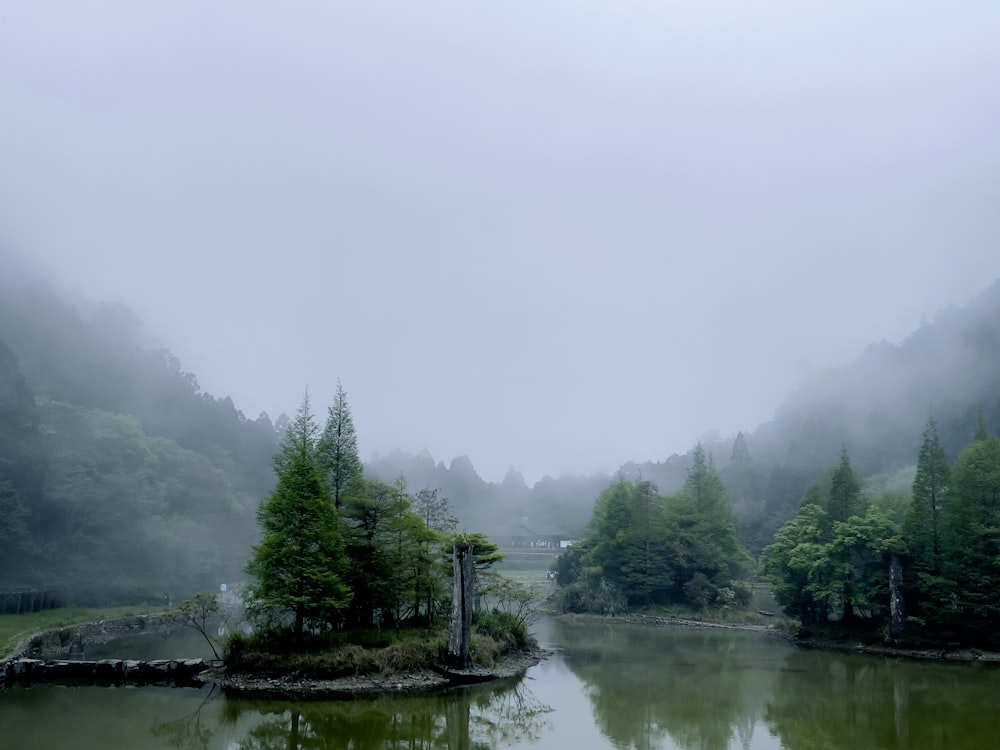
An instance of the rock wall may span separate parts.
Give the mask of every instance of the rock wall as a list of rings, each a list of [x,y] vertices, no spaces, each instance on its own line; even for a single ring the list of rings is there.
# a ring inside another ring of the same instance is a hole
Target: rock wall
[[[198,684],[194,677],[205,671],[210,665],[200,659],[142,661],[109,659],[97,661],[51,661],[27,658],[16,658],[0,663],[0,683],[3,687],[26,686],[38,684],[87,685],[163,685],[184,686]]]

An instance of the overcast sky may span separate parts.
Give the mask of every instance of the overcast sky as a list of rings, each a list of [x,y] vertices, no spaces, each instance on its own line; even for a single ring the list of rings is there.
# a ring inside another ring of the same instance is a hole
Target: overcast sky
[[[213,396],[230,395],[246,415],[292,413],[308,385],[315,407],[325,412],[340,377],[352,408],[364,458],[398,447],[444,460],[467,453],[485,480],[499,480],[512,464],[532,483],[545,474],[585,473],[682,452],[713,429],[726,436],[765,422],[788,393],[822,368],[847,363],[873,340],[899,341],[950,302],[962,303],[1000,275],[1000,3],[986,2],[528,0],[388,2],[173,0],[100,1],[0,0],[0,240],[46,263],[61,282],[93,298],[123,301]]]

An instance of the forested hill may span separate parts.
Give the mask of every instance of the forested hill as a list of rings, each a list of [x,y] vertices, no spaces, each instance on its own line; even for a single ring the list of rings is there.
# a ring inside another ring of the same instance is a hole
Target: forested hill
[[[56,288],[17,256],[0,248],[0,470],[0,590],[31,589],[56,590],[72,602],[154,600],[217,587],[220,581],[238,578],[257,533],[255,510],[275,482],[270,461],[278,443],[275,428],[266,414],[250,421],[228,399],[206,395],[170,352],[147,342],[133,313],[119,304],[95,304]]]
[[[835,465],[842,447],[847,447],[854,470],[867,480],[872,492],[891,488],[907,493],[928,418],[933,414],[948,461],[954,461],[971,440],[981,413],[990,432],[1000,431],[1000,280],[962,307],[951,306],[897,345],[883,342],[870,345],[853,363],[827,371],[792,396],[776,410],[775,418],[746,436],[741,447],[731,440],[711,446],[742,520],[744,539],[754,551],[770,541],[775,530],[793,515],[806,489],[818,476]]]
[[[990,430],[1000,431],[1000,285],[999,281],[962,307],[949,307],[897,345],[884,342],[872,344],[851,363],[822,373],[776,408],[774,419],[742,435],[708,442],[704,446],[724,478],[740,524],[741,540],[755,553],[772,540],[774,532],[794,514],[807,487],[837,463],[842,446],[848,449],[853,466],[875,492],[888,488],[907,492],[928,417],[933,411],[947,456],[953,461],[970,440],[981,411]],[[590,516],[595,498],[613,478],[602,474],[544,479],[528,488],[513,468],[502,484],[484,483],[467,458],[457,459],[447,466],[425,453],[416,456],[398,452],[374,460],[368,468],[385,482],[403,472],[413,487],[436,486],[451,500],[461,518],[487,530],[509,525],[512,519],[530,526],[555,526],[574,534],[581,533]],[[625,464],[620,471],[627,478],[653,481],[663,493],[674,493],[682,486],[691,463],[690,453],[652,461]]]
[[[203,590],[239,577],[258,533],[255,510],[275,485],[271,459],[277,447],[277,430],[266,415],[250,420],[228,399],[205,394],[170,352],[146,339],[134,314],[119,304],[96,304],[54,287],[18,257],[0,247],[0,591],[24,588],[63,589],[75,602],[148,599]],[[778,407],[773,420],[739,436],[703,445],[724,480],[739,523],[740,540],[754,554],[771,542],[775,531],[795,514],[806,489],[835,464],[844,446],[856,471],[879,493],[888,488],[907,494],[927,417],[933,411],[947,457],[953,461],[971,438],[981,412],[990,431],[1000,431],[1000,282],[963,306],[947,309],[899,344],[874,343],[851,364],[825,372]],[[598,496],[613,478],[603,475],[546,478],[529,487],[513,468],[502,483],[483,482],[466,456],[441,464],[428,455],[396,452],[369,462],[364,470],[371,478],[391,482],[403,473],[410,492],[438,488],[464,529],[501,534],[520,524],[539,530],[582,534]],[[663,494],[676,492],[684,482],[692,461],[689,453],[621,467],[625,478],[651,480]]]

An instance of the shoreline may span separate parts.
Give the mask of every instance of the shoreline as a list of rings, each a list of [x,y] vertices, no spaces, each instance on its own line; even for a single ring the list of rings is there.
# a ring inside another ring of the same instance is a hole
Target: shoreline
[[[785,640],[799,648],[862,654],[888,658],[969,663],[1000,663],[1000,653],[975,648],[947,649],[898,647],[881,644],[868,644],[858,641],[839,641],[828,639],[802,638],[775,625],[759,625],[747,623],[717,623],[672,616],[659,616],[640,614],[627,614],[616,616],[570,613],[550,615],[568,621],[600,623],[620,623],[651,627],[713,628],[756,632]]]
[[[491,668],[477,667],[461,671],[428,668],[384,675],[358,675],[329,679],[301,677],[297,675],[261,676],[242,674],[229,674],[224,667],[208,669],[196,676],[195,680],[203,684],[215,684],[228,694],[245,697],[313,699],[345,699],[391,693],[396,694],[419,693],[460,688],[472,685],[491,684],[521,678],[526,671],[551,655],[551,651],[536,647],[530,650],[506,654]]]
[[[859,642],[841,642],[824,639],[792,638],[792,642],[800,648],[863,654],[867,655],[901,659],[970,663],[974,662],[991,663],[1000,663],[1000,652],[995,652],[972,648],[966,648],[953,650],[926,648],[911,648],[888,646],[880,644],[867,644]]]
[[[612,616],[575,613],[562,613],[549,615],[555,618],[573,622],[616,623],[632,624],[648,627],[673,627],[722,629],[748,631],[777,636],[789,640],[794,640],[794,636],[782,628],[776,625],[766,625],[747,623],[720,623],[695,619],[672,616],[661,616],[633,613]]]

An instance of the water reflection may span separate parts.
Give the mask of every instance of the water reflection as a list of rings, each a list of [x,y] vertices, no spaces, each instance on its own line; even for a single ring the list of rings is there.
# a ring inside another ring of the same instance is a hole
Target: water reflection
[[[764,715],[764,702],[775,678],[775,669],[769,669],[784,647],[757,633],[733,633],[722,638],[713,630],[653,629],[628,626],[560,623],[557,639],[564,645],[563,659],[583,683],[600,730],[616,747],[641,749],[677,746],[705,750],[725,750],[734,745],[748,748]]]
[[[215,722],[206,717],[203,722],[203,711],[210,701],[219,694],[219,690],[214,686],[210,686],[200,704],[190,712],[178,718],[167,721],[154,722],[150,733],[155,737],[164,737],[171,746],[179,749],[206,750],[211,747],[211,741],[215,735]]]
[[[226,700],[222,720],[232,726],[251,724],[231,746],[243,750],[284,750],[294,748],[350,748],[360,750],[405,748],[409,750],[427,750],[442,748],[449,750],[480,750],[539,740],[545,727],[545,715],[551,710],[539,701],[522,680],[499,686],[484,686],[424,696],[402,698],[395,696],[334,702],[302,702],[294,705],[284,701]]]
[[[1000,730],[998,689],[1000,685],[1000,671],[996,666],[976,664],[920,663],[858,655],[795,651],[788,654],[766,711],[766,721],[788,750],[827,747],[863,747],[885,749],[920,747],[930,750],[995,747]]]
[[[227,698],[214,689],[37,686],[0,691],[0,748],[118,748],[210,750],[281,748],[406,748],[413,750],[550,747],[640,749],[653,748],[778,750],[927,748],[931,750],[995,747],[1000,731],[1000,668],[988,665],[896,661],[860,655],[801,650],[761,634],[711,630],[658,629],[546,620],[538,623],[539,638],[557,654],[531,670],[523,680],[438,694],[385,696],[344,701],[268,701]]]

